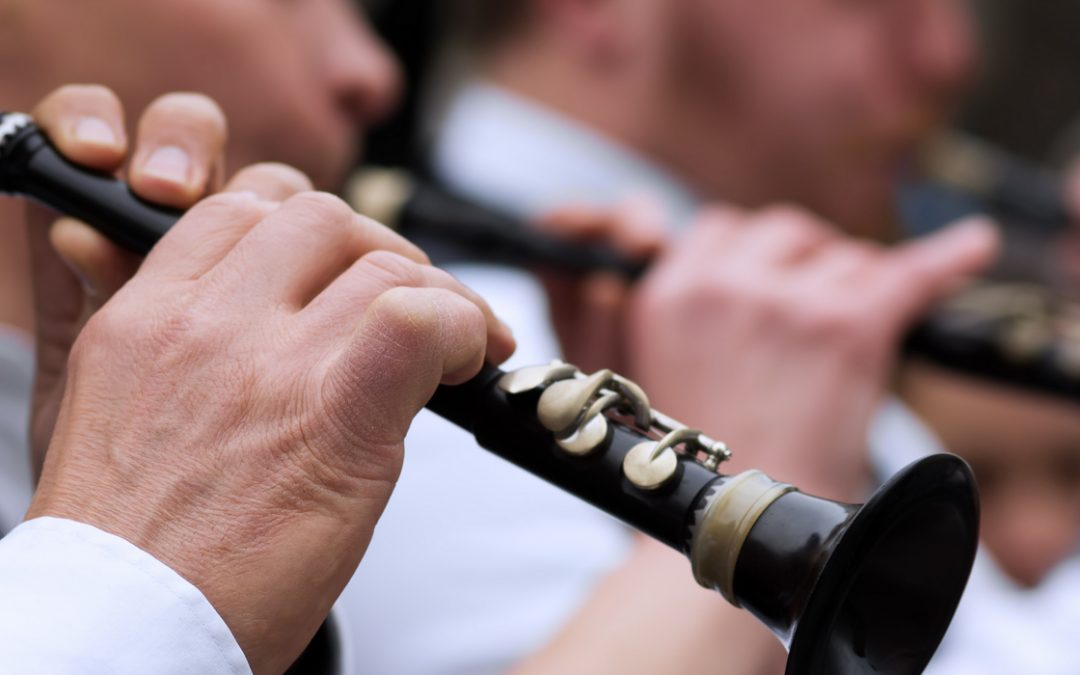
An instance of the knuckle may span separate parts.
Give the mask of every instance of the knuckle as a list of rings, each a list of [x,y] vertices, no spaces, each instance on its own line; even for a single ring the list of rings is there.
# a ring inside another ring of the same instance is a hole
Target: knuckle
[[[698,278],[687,284],[685,292],[681,292],[677,287],[669,287],[667,295],[672,304],[690,305],[705,311],[730,306],[739,296],[739,290],[727,279],[715,277]]]
[[[703,225],[711,225],[719,223],[732,223],[737,222],[745,217],[745,212],[740,209],[730,206],[722,206],[714,204],[710,204],[705,206],[700,210],[695,218],[695,223]]]
[[[694,321],[696,317],[726,315],[744,301],[732,281],[721,275],[674,275],[645,288],[635,301],[635,309],[639,313],[659,321],[671,321],[681,324]]]
[[[762,223],[778,229],[808,235],[817,233],[826,229],[825,223],[804,208],[790,204],[781,204],[769,207],[759,213],[758,218]]]
[[[119,97],[108,87],[98,84],[68,84],[59,87],[48,96],[43,103],[44,105],[75,102],[91,102],[101,105],[114,106],[118,109],[122,106]]]
[[[63,146],[69,136],[64,132],[72,118],[88,115],[102,119],[115,126],[114,132],[122,133],[124,112],[122,103],[117,95],[110,89],[101,85],[69,84],[54,90],[33,108],[32,115],[39,125],[53,136],[55,140]]]
[[[284,208],[291,212],[303,214],[302,220],[305,227],[312,227],[319,228],[329,234],[353,233],[355,229],[353,210],[341,199],[329,193],[314,191],[304,191],[289,197],[284,203]]]
[[[879,257],[885,253],[885,249],[879,245],[870,243],[865,241],[854,240],[844,242],[842,251],[856,261],[863,263],[868,263]]]
[[[423,353],[419,350],[436,341],[439,323],[432,304],[428,302],[419,302],[414,289],[395,287],[385,291],[374,299],[368,309],[368,313],[377,323],[377,332],[389,341],[390,345],[406,353]]]
[[[486,318],[480,306],[466,298],[451,291],[437,289],[445,298],[443,305],[447,325],[455,328],[468,339],[480,340],[487,333],[487,325]]]
[[[781,221],[799,221],[809,218],[809,213],[803,208],[795,204],[788,202],[782,202],[763,208],[759,213],[760,218]]]
[[[218,193],[203,200],[190,210],[191,217],[231,221],[259,217],[264,213],[265,205],[247,195],[236,193]]]
[[[299,192],[312,190],[312,184],[307,175],[298,169],[280,162],[261,162],[247,167],[239,173],[252,178],[265,178],[293,188]]]
[[[391,286],[414,286],[422,284],[424,276],[421,266],[405,257],[393,252],[381,249],[365,253],[359,262],[363,267],[375,274],[381,281]]]
[[[106,345],[114,342],[115,338],[121,336],[124,322],[118,315],[120,314],[115,303],[104,307],[89,318],[73,345],[72,356],[81,355],[100,345]]]
[[[830,345],[831,349],[837,350],[850,358],[856,359],[874,348],[874,337],[873,324],[856,303],[833,302],[820,305],[805,304],[797,317],[801,330],[814,343]]]
[[[421,275],[425,281],[425,285],[449,289],[453,289],[465,296],[470,302],[474,302],[480,299],[470,289],[459,282],[451,273],[439,268],[431,267],[406,259],[415,271]]]

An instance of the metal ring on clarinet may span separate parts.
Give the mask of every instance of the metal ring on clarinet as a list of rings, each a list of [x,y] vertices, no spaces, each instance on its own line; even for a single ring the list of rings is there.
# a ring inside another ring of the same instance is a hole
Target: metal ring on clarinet
[[[645,393],[634,383],[606,369],[588,376],[569,364],[557,363],[506,373],[489,364],[462,386],[440,386],[426,407],[473,434],[479,445],[689,556],[696,579],[752,613],[776,634],[789,651],[788,675],[885,673],[896,675],[921,674],[949,625],[974,561],[978,529],[978,501],[972,473],[963,461],[951,455],[929,456],[898,473],[860,507],[814,497],[753,471],[731,476],[716,473],[719,465],[731,456],[726,446],[653,410]],[[145,254],[183,214],[141,201],[117,178],[76,166],[63,158],[27,118],[0,114],[0,191],[30,197],[95,227],[121,245]]]

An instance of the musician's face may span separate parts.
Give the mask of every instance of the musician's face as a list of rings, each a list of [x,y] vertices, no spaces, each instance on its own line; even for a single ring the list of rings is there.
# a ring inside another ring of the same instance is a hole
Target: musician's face
[[[965,458],[972,466],[979,482],[982,505],[981,535],[984,543],[1003,569],[1012,578],[1025,587],[1035,586],[1056,566],[1075,552],[1080,540],[1080,416],[1074,405],[1014,391],[982,385],[922,367],[909,370],[905,378],[905,394],[921,417],[928,422],[949,449]]]
[[[284,161],[305,170],[321,187],[335,187],[355,158],[363,129],[387,112],[395,101],[399,76],[397,67],[347,0],[102,0],[94,2],[50,2],[43,0],[9,0],[8,13],[28,48],[27,63],[34,63],[34,100],[60,83],[99,82],[116,90],[133,113],[162,93],[181,89],[206,93],[221,103],[229,119],[231,138],[229,161],[233,169],[260,160]]]
[[[672,52],[676,54],[670,78],[678,89],[677,99],[698,112],[699,137],[725,141],[711,144],[699,142],[700,152],[721,153],[735,147],[744,161],[744,171],[733,180],[733,192],[747,201],[791,200],[800,202],[849,227],[867,228],[881,214],[890,212],[895,177],[916,140],[940,122],[972,71],[976,55],[970,17],[962,0],[684,0],[671,3],[674,13]],[[715,130],[726,125],[727,135]]]

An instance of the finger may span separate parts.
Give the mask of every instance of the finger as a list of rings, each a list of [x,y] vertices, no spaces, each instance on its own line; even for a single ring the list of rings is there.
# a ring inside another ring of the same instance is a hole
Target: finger
[[[418,288],[398,286],[386,291],[365,308],[348,342],[331,363],[324,386],[328,390],[325,399],[348,407],[331,413],[336,418],[358,426],[353,431],[373,444],[398,445],[405,434],[414,416],[431,397],[439,383],[455,384],[466,380],[477,372],[483,363],[485,347],[484,321],[477,306],[455,293],[442,288]],[[372,414],[364,414],[371,408],[378,417],[378,424],[372,424]]]
[[[374,251],[362,257],[323,290],[303,311],[300,316],[313,319],[321,331],[328,327],[353,326],[357,316],[380,295],[397,286],[437,288],[453,292],[475,305],[483,315],[488,338],[488,359],[494,363],[501,363],[513,353],[515,346],[512,332],[494,313],[486,301],[474,291],[443,270],[419,263],[390,251]]]
[[[701,211],[687,230],[665,249],[655,264],[650,267],[647,276],[652,277],[654,284],[658,278],[677,287],[689,277],[700,275],[702,271],[727,266],[733,254],[733,246],[745,226],[746,215],[741,210],[724,206],[711,206]]]
[[[62,218],[53,224],[49,233],[52,246],[82,282],[87,299],[96,307],[100,307],[134,275],[142,261],[140,257],[118,246],[86,224],[70,218]]]
[[[867,274],[882,254],[880,247],[862,242],[848,241],[819,249],[817,254],[797,267],[787,271],[794,276],[794,281],[808,294],[826,292],[844,291],[838,285],[856,283]]]
[[[32,265],[37,372],[35,378],[35,396],[49,394],[62,383],[67,357],[83,319],[86,299],[82,282],[54,249],[49,240],[50,225],[56,215],[40,206],[32,205],[28,207],[27,236]]]
[[[623,354],[622,347],[622,337],[624,309],[629,293],[628,284],[622,279],[612,274],[594,274],[583,280],[572,326],[565,327],[559,332],[566,353],[573,356],[573,362],[588,371],[606,367],[613,368],[621,367]]]
[[[538,220],[537,227],[547,233],[557,237],[580,243],[598,243],[610,246],[629,257],[637,259],[653,256],[663,245],[667,236],[663,212],[658,202],[646,194],[628,199],[613,208],[600,208],[588,206],[569,206],[550,213]]]
[[[800,210],[784,207],[779,207],[765,211],[751,217],[732,246],[738,247],[738,255],[731,262],[737,266],[758,269],[765,267],[784,267],[794,265],[812,255],[814,251],[834,236],[826,224]]]
[[[213,176],[220,175],[224,165],[224,151],[227,135],[225,116],[214,101],[200,94],[175,93],[162,96],[151,103],[140,119],[135,151],[128,174],[128,180],[133,190],[147,200],[178,208],[188,208],[209,191]]]
[[[232,178],[222,193],[200,203],[184,219],[184,226],[175,228],[153,251],[151,264],[157,269],[158,260],[169,259],[168,274],[177,279],[195,279],[204,275],[220,262],[255,225],[280,205],[279,201],[310,188],[310,182],[302,172],[282,164],[264,163],[245,168]]]
[[[284,304],[299,310],[363,255],[374,250],[388,250],[420,263],[427,263],[428,259],[422,251],[386,227],[357,214],[341,200],[325,193],[305,192],[292,197],[252,229],[221,262],[222,274],[239,275],[258,284],[264,296],[276,304]]]
[[[663,208],[659,201],[650,194],[642,194],[625,200],[617,206],[614,217],[620,226],[615,230],[612,240],[615,247],[625,255],[634,259],[648,259],[654,257],[662,250],[668,239],[668,229]]]
[[[51,140],[60,152],[73,162],[92,168],[108,172],[112,172],[119,168],[125,159],[127,148],[123,109],[118,97],[107,88],[96,85],[68,85],[55,90],[34,109],[32,115],[37,125]]]
[[[140,277],[150,280],[194,280],[206,275],[220,263],[255,226],[279,206],[276,202],[261,201],[253,191],[219,193],[203,200],[190,209],[151,251],[143,265]]]
[[[476,374],[483,363],[486,344],[485,323],[478,307],[455,292],[440,288],[420,288],[397,286],[379,295],[364,311],[358,328],[333,369],[333,378],[355,392],[350,401],[375,398],[398,419],[399,432],[403,432],[411,419],[428,400],[439,383],[457,384]]]
[[[533,224],[537,230],[558,239],[577,245],[590,244],[612,245],[612,233],[618,226],[611,211],[585,205],[573,205],[563,207],[544,215]]]
[[[890,314],[904,326],[967,278],[985,268],[993,259],[998,251],[999,237],[992,223],[982,218],[970,218],[959,222],[939,232],[902,246],[890,253],[883,261],[882,273],[878,275],[870,294],[877,297],[875,304],[894,309]]]
[[[230,179],[224,188],[225,192],[250,192],[267,201],[282,202],[296,194],[314,189],[310,180],[303,172],[284,164],[276,163],[261,163],[244,168]]]

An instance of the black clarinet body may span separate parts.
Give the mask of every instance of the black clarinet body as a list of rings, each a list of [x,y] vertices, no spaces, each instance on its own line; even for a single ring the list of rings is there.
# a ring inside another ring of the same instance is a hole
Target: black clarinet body
[[[459,259],[548,269],[570,274],[581,274],[604,271],[636,281],[648,268],[648,260],[630,260],[605,247],[575,245],[540,233],[512,216],[477,205],[432,184],[414,179],[402,171],[386,169],[365,169],[355,176],[348,193],[354,207],[397,229],[408,238],[429,243],[433,247],[448,246],[450,261]],[[1018,353],[1011,345],[998,319],[990,311],[978,322],[966,312],[962,320],[949,302],[912,327],[902,342],[903,352],[957,372],[1006,385],[1080,401],[1080,366],[1062,358],[1070,345],[1058,344],[1069,336],[1047,337],[1043,345]],[[1021,201],[1014,186],[1007,194],[1011,202]],[[1054,323],[1049,315],[1045,322],[1048,327]]]
[[[920,673],[941,640],[958,603],[972,565],[977,544],[978,499],[970,468],[954,455],[936,455],[913,464],[883,485],[864,506],[845,504],[806,495],[755,470],[727,476],[717,470],[729,456],[727,446],[654,410],[638,385],[608,370],[587,374],[568,364],[556,362],[507,372],[489,365],[465,385],[439,387],[427,408],[472,433],[481,446],[686,554],[697,582],[758,616],[790,650],[787,673],[885,673],[899,675]],[[130,249],[145,253],[182,215],[139,200],[120,180],[76,166],[59,155],[26,115],[0,115],[0,191],[27,196],[84,221]]]

